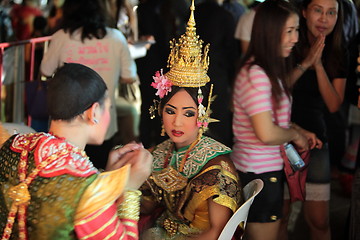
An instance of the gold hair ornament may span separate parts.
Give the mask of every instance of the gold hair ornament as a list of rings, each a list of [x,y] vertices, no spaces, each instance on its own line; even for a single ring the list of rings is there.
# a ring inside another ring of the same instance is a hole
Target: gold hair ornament
[[[171,51],[168,58],[168,66],[171,70],[164,75],[172,82],[173,85],[181,87],[197,87],[204,86],[211,80],[207,74],[209,63],[209,58],[208,53],[210,44],[206,45],[202,54],[202,48],[203,42],[196,33],[194,14],[195,6],[193,0],[190,8],[191,12],[189,22],[188,20],[186,31],[180,38],[178,42],[174,39],[170,42]]]
[[[156,94],[161,99],[170,92],[172,86],[185,87],[199,87],[197,99],[198,101],[198,115],[197,124],[200,128],[199,137],[208,129],[208,124],[212,122],[217,122],[218,120],[210,118],[211,111],[210,106],[216,97],[212,97],[213,84],[212,84],[209,96],[208,106],[206,107],[202,105],[203,95],[200,87],[204,86],[211,80],[207,74],[209,63],[209,58],[208,54],[210,44],[207,44],[202,52],[203,46],[203,42],[196,33],[194,14],[195,6],[193,0],[190,9],[191,11],[185,34],[182,35],[177,42],[174,38],[170,43],[171,50],[168,59],[169,72],[163,74],[163,70],[157,71],[153,77],[154,81],[151,85],[157,90]],[[155,113],[159,108],[159,102],[154,99],[154,105],[149,108],[151,120],[155,117]]]
[[[160,101],[156,100],[153,100],[153,105],[149,108],[150,118],[150,119],[154,119],[156,115],[155,116],[155,112],[159,111],[159,107]],[[159,114],[160,116],[160,113]]]
[[[198,127],[200,127],[198,137],[200,139],[203,133],[207,131],[208,129],[208,124],[214,122],[219,122],[219,120],[211,118],[210,117],[210,116],[212,112],[210,107],[211,103],[215,100],[216,96],[212,96],[213,88],[213,84],[211,84],[210,90],[208,98],[208,105],[206,108],[201,104],[202,100],[199,103],[199,111],[197,123]],[[199,87],[198,100],[199,102],[199,95],[202,96],[201,90]],[[200,108],[202,108],[201,110],[200,112]]]

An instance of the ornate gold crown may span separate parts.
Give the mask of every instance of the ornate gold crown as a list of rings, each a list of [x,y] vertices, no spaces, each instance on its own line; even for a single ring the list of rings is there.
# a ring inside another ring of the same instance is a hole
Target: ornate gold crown
[[[170,42],[171,51],[168,60],[168,66],[171,70],[164,75],[172,82],[173,85],[181,87],[198,87],[206,85],[211,80],[207,74],[209,63],[209,58],[208,54],[209,48],[209,44],[205,45],[204,52],[202,55],[202,48],[203,42],[196,33],[194,14],[195,7],[194,4],[194,0],[192,0],[190,17],[187,25],[186,32],[180,38],[178,42],[174,39]]]

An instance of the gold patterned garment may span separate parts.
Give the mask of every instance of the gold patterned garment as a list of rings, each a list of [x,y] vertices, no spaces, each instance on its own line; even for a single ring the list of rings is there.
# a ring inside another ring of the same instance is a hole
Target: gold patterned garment
[[[26,222],[28,239],[77,239],[73,230],[73,219],[77,205],[86,187],[92,183],[97,177],[97,171],[92,165],[84,153],[78,149],[69,147],[64,141],[49,134],[42,133],[13,135],[2,147],[0,153],[0,234],[2,234],[12,205],[12,201],[8,194],[10,188],[19,184],[19,162],[26,151],[28,154],[27,161],[23,163],[27,165],[27,175],[34,171],[37,165],[48,159],[49,156],[55,156],[60,160],[55,163],[47,165],[35,179],[31,183],[28,190],[31,197],[30,201],[26,207]],[[19,234],[18,219],[16,218],[10,239],[18,239]]]
[[[137,224],[139,213],[140,190],[125,189],[130,174],[130,164],[116,170],[100,173],[93,166],[85,152],[63,139],[47,133],[16,134],[5,142],[0,151],[0,230],[4,240],[9,239],[34,239],[38,240],[57,239],[85,239],[89,240],[108,239],[120,239],[133,240],[138,239]]]
[[[153,173],[141,188],[143,195],[143,202],[148,201],[153,204],[157,204],[157,207],[165,209],[156,220],[153,226],[145,231],[142,236],[143,239],[185,239],[190,236],[194,236],[210,228],[209,221],[207,200],[211,197],[214,202],[231,209],[234,213],[242,202],[239,180],[234,166],[228,156],[231,151],[231,149],[209,137],[202,137],[192,150],[189,152],[182,172],[178,171],[179,167],[184,156],[187,153],[188,147],[183,148],[172,152],[173,144],[170,139],[158,145],[152,153],[154,157],[153,169]]]
[[[10,136],[10,135],[2,125],[0,122],[0,148],[1,146]]]

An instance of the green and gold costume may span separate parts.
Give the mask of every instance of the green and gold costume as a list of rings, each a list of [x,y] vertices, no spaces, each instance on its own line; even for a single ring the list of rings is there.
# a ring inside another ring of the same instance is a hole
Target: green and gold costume
[[[164,210],[156,220],[153,226],[145,231],[143,235],[143,239],[181,239],[201,233],[209,228],[208,204],[207,200],[211,198],[214,202],[231,209],[234,213],[242,202],[240,186],[237,174],[235,168],[228,155],[231,151],[231,149],[209,137],[202,137],[192,150],[189,151],[188,156],[184,165],[183,172],[178,172],[183,158],[189,147],[185,147],[177,151],[173,150],[173,143],[170,139],[158,145],[152,153],[154,157],[153,170],[152,174],[141,189],[143,193],[143,202],[149,201]]]
[[[0,151],[0,233],[3,239],[28,239],[45,240],[54,239],[58,240],[85,239],[89,240],[108,239],[120,239],[133,240],[138,239],[138,232],[137,225],[139,213],[140,190],[125,189],[130,171],[130,165],[128,164],[116,170],[100,173],[93,166],[85,152],[71,144],[64,139],[56,137],[50,133],[15,134],[5,142]]]
[[[51,178],[37,176],[29,187],[29,192],[31,196],[31,200],[27,208],[27,216],[28,234],[30,239],[77,239],[74,230],[74,218],[77,206],[85,189],[97,178],[96,169],[91,169],[93,173],[87,177],[78,177],[73,175],[67,174],[58,175]],[[20,158],[21,152],[16,152],[11,149],[15,135],[5,142],[0,152],[0,230],[1,234],[6,224],[11,203],[10,198],[4,198],[11,187],[19,184],[19,176],[17,170]],[[28,172],[32,172],[35,168],[35,151],[29,152],[28,163]],[[15,221],[13,232],[11,239],[17,239],[18,235],[17,221]],[[34,134],[34,142],[38,142],[47,136],[40,134]],[[80,153],[74,151],[74,155],[81,156]],[[53,228],[53,232],[48,230]]]

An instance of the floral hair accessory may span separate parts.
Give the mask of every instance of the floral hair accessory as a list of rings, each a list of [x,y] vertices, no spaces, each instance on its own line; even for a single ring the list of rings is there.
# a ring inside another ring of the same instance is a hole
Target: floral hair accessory
[[[198,139],[200,139],[203,133],[207,131],[209,123],[214,122],[218,122],[219,120],[211,118],[210,116],[212,112],[210,108],[211,103],[215,100],[216,96],[212,96],[213,88],[213,84],[211,84],[210,89],[210,91],[208,99],[208,106],[206,107],[202,104],[203,100],[204,97],[200,88],[199,87],[197,99],[198,99],[198,114],[197,125],[200,129],[199,130]]]
[[[206,113],[206,109],[202,103],[203,102],[203,98],[204,98],[200,87],[199,86],[197,98],[198,102],[198,114],[199,118],[203,117]],[[197,122],[198,127],[202,127],[200,126],[202,125],[200,121]]]
[[[161,69],[160,72],[158,70],[155,74],[155,76],[153,76],[154,82],[151,83],[151,86],[157,89],[156,95],[160,97],[160,99],[161,99],[170,92],[171,92],[172,88],[170,87],[173,85],[171,81],[165,76],[163,74],[163,69]]]

